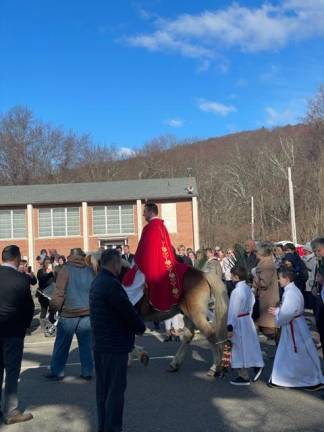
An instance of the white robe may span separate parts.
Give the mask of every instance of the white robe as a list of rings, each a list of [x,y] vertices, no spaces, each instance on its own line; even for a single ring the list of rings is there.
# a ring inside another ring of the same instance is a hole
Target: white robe
[[[303,295],[293,282],[285,287],[281,307],[276,310],[276,324],[281,327],[281,333],[280,340],[275,357],[271,379],[272,383],[280,386],[289,387],[301,387],[312,386],[324,383],[319,357],[309,329],[303,315],[304,311],[304,302]]]
[[[233,325],[233,329],[232,344],[233,342],[231,364],[232,368],[239,368],[262,367],[264,366],[260,344],[254,323],[251,316],[255,299],[254,295],[250,287],[244,282],[238,282],[230,297],[228,316],[228,325]],[[249,314],[241,317],[239,315],[247,313]]]
[[[133,306],[135,306],[144,295],[145,277],[145,275],[138,269],[137,269],[134,280],[132,284],[132,285],[125,287],[124,285],[123,287],[128,296],[129,299]]]

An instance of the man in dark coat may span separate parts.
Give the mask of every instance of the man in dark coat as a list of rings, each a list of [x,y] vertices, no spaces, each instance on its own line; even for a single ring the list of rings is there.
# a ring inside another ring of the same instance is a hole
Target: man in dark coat
[[[134,259],[135,254],[130,253],[130,249],[128,245],[125,245],[124,248],[124,254],[122,256],[123,259],[125,260],[130,264],[132,264]]]
[[[136,312],[129,300],[126,293],[118,279],[121,268],[121,257],[118,251],[110,249],[103,252],[101,259],[101,270],[93,282],[90,293],[90,314],[96,374],[96,389],[98,424],[98,432],[121,432],[124,401],[124,393],[126,389],[126,385],[128,354],[134,347],[135,334],[143,334],[145,330],[145,325]]]
[[[30,283],[28,278],[17,270],[20,264],[21,256],[18,246],[12,245],[3,249],[2,256],[2,266],[0,266],[0,418],[4,416],[4,420],[6,424],[13,424],[28,421],[34,417],[30,414],[21,412],[18,408],[18,382],[23,354],[24,340],[26,332],[30,325],[34,314],[34,305],[30,289]],[[4,370],[6,374],[4,393],[4,401],[3,412],[1,409],[1,397],[4,374]]]
[[[254,240],[250,239],[246,241],[245,251],[246,249],[246,263],[249,276],[250,280],[252,277],[252,270],[257,267],[258,261],[256,251],[256,244]]]

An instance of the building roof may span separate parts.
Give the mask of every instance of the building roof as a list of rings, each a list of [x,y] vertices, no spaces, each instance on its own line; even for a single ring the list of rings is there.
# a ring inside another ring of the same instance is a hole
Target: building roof
[[[33,204],[54,204],[90,202],[109,202],[128,201],[140,199],[180,199],[187,198],[198,195],[196,182],[195,178],[154,179],[118,181],[91,183],[80,183],[58,184],[38,185],[4,186],[0,187],[0,206],[11,206]]]

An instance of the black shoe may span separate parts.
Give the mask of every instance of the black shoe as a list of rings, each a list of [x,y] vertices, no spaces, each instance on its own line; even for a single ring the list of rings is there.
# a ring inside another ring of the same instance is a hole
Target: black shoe
[[[4,417],[4,416],[1,410],[0,411],[0,421],[2,421]]]
[[[92,376],[88,375],[90,376],[86,376],[80,375],[80,378],[84,380],[89,382],[90,381],[92,380]]]
[[[168,335],[164,340],[163,342],[168,342],[173,340],[172,335]]]
[[[254,370],[255,375],[253,379],[253,382],[256,382],[260,377],[262,373],[264,368],[262,367],[255,367]]]
[[[240,376],[235,379],[230,381],[230,384],[237,386],[249,386],[250,384],[250,379],[246,380]]]
[[[305,391],[312,392],[318,391],[324,389],[324,384],[317,384],[319,385],[304,387],[304,389]]]
[[[47,373],[49,374],[45,374],[44,377],[49,380],[54,381],[62,381],[64,378],[64,376],[60,376],[54,375],[51,373]]]

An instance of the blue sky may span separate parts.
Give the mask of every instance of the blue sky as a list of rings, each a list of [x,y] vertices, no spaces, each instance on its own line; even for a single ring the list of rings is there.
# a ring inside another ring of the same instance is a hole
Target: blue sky
[[[173,134],[180,138],[221,136],[230,132],[299,122],[305,112],[308,100],[324,81],[324,0],[230,1],[212,0],[0,0],[0,113],[16,105],[26,105],[42,120],[81,133],[90,133],[96,143],[114,144],[119,147],[138,148],[146,141],[161,134]]]

